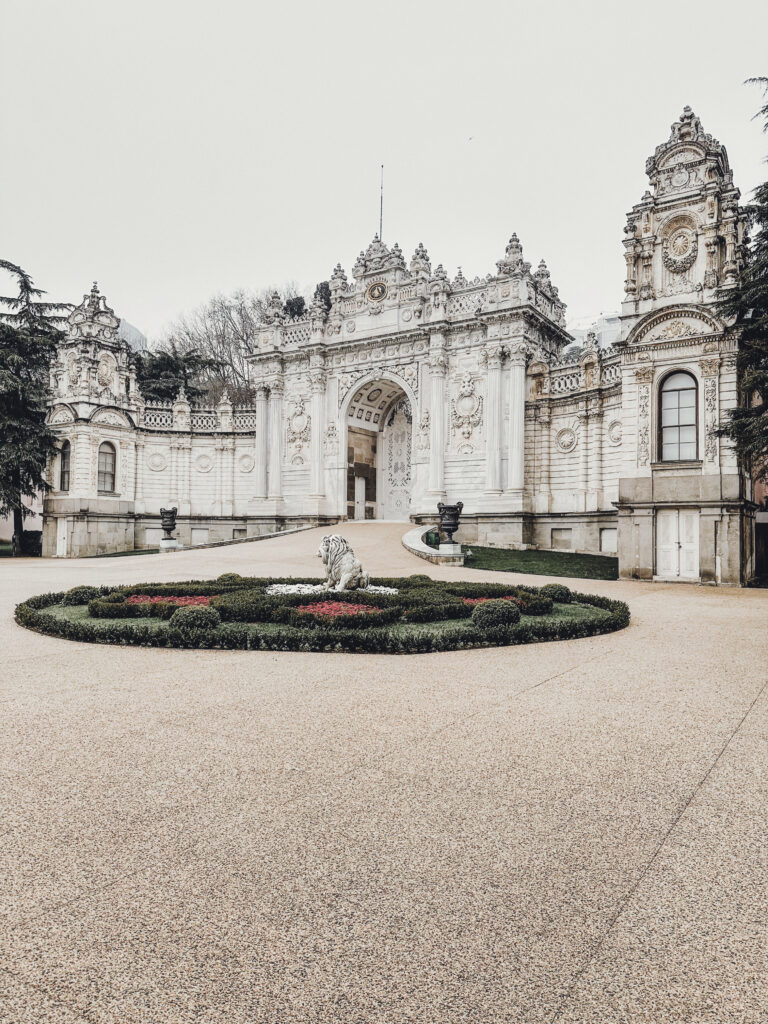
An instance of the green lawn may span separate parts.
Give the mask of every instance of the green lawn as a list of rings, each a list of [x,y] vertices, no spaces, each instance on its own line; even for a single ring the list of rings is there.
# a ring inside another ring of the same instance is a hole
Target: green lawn
[[[618,579],[618,559],[612,557],[581,554],[549,550],[510,550],[464,545],[472,552],[472,556],[465,559],[465,566],[469,568],[535,574],[549,576],[614,580]]]

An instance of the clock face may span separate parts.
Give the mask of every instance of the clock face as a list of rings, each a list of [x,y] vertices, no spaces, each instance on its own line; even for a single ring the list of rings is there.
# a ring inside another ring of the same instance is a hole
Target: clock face
[[[373,282],[368,288],[366,294],[369,301],[380,301],[384,299],[387,293],[387,285],[383,282]]]

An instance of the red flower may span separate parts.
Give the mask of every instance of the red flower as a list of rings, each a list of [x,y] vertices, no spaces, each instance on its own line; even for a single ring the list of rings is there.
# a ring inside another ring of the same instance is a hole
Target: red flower
[[[144,604],[169,603],[181,606],[192,606],[209,605],[213,597],[200,595],[194,596],[164,596],[166,595],[154,596],[138,594],[128,596],[126,603],[133,604]]]
[[[329,617],[335,617],[343,615],[362,615],[377,612],[382,610],[373,606],[328,600],[311,604],[299,606],[297,610],[301,613]]]
[[[490,597],[469,598],[467,597],[462,598],[463,603],[472,606],[491,600],[502,600],[513,601],[516,605],[521,605],[521,600],[512,595],[507,595],[500,598]]]

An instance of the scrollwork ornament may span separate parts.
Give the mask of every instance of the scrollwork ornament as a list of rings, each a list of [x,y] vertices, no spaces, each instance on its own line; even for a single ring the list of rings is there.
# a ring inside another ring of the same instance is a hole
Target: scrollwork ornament
[[[662,241],[662,256],[665,267],[674,273],[683,273],[689,269],[696,260],[698,249],[698,242],[696,234],[688,228],[679,228]]]

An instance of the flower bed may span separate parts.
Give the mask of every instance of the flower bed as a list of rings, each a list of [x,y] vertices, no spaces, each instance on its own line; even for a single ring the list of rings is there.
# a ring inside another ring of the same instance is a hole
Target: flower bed
[[[343,615],[350,615],[371,614],[383,610],[373,606],[326,600],[312,604],[299,606],[297,610],[302,614],[311,614],[324,617],[337,617]]]
[[[172,584],[149,583],[119,588],[78,587],[64,593],[42,595],[24,602],[15,609],[19,624],[49,635],[89,642],[189,648],[397,653],[414,653],[517,644],[591,636],[624,628],[630,620],[626,604],[594,595],[574,593],[560,586],[541,589],[473,583],[442,583],[425,576],[374,580],[375,589],[340,593],[326,591],[319,580],[264,579],[227,574],[218,581],[188,581]]]

